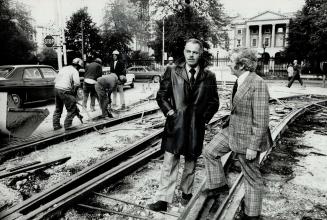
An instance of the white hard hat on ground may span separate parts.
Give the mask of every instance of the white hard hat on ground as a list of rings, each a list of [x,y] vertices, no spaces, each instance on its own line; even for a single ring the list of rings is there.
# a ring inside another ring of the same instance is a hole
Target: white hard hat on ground
[[[74,58],[72,62],[72,64],[79,65],[81,68],[83,66],[83,62],[82,59],[78,58]]]
[[[119,51],[118,50],[114,50],[112,54],[115,55],[119,55]]]

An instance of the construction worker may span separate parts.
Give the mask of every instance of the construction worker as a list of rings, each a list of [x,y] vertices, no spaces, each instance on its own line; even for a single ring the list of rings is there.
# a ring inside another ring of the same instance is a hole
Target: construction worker
[[[123,91],[124,84],[126,81],[126,72],[124,64],[118,59],[119,53],[117,50],[114,50],[112,54],[113,56],[113,61],[110,66],[110,72],[116,74],[118,78],[118,82],[117,89],[116,88],[113,92],[113,105],[116,106],[117,104],[117,90],[118,90],[120,97],[121,109],[125,109],[126,108],[124,94],[124,89]]]
[[[71,65],[63,67],[59,72],[56,77],[55,82],[55,110],[53,116],[53,127],[55,131],[62,128],[60,124],[60,120],[64,104],[67,110],[67,114],[64,122],[64,126],[65,130],[72,126],[73,117],[77,116],[82,122],[82,116],[80,115],[79,110],[76,104],[77,102],[76,98],[78,87],[79,89],[80,83],[79,73],[78,71],[83,65],[83,61],[79,58],[74,58]]]
[[[96,83],[95,85],[95,89],[97,93],[99,100],[100,105],[102,112],[102,117],[104,118],[106,117],[113,118],[113,116],[110,111],[111,109],[111,105],[110,107],[111,102],[111,98],[110,98],[112,91],[117,90],[118,80],[118,76],[114,73],[111,74],[102,76],[98,78]]]
[[[102,76],[102,61],[100,58],[96,58],[93,62],[86,66],[85,71],[83,87],[84,96],[83,99],[83,106],[86,110],[87,106],[87,102],[89,94],[90,96],[90,107],[91,111],[95,111],[95,99],[97,98],[97,94],[94,87],[97,79],[98,78]]]

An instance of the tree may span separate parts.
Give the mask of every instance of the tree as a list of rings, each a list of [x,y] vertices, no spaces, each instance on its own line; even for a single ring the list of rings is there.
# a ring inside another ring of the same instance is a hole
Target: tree
[[[33,63],[37,62],[36,58],[33,53],[36,47],[32,40],[32,38],[34,31],[30,22],[31,18],[29,12],[25,10],[23,5],[17,3],[14,5],[8,0],[0,0],[0,40],[1,44],[0,55],[0,65],[7,64],[20,64]]]
[[[327,60],[327,2],[324,0],[306,0],[305,4],[301,11],[298,11],[295,18],[291,19],[289,27],[288,46],[286,49],[286,55],[292,59],[304,60],[308,61],[316,66],[319,62],[323,60]]]
[[[114,50],[117,50],[124,55],[128,54],[131,50],[129,46],[131,44],[133,36],[141,33],[143,29],[142,29],[138,20],[136,3],[129,2],[128,0],[111,0],[107,2],[103,22],[104,31],[102,36],[103,40],[103,48],[105,52],[105,62],[109,62],[111,55]]]
[[[223,29],[229,21],[223,12],[222,4],[215,0],[208,0],[210,1],[198,0],[192,1],[192,4],[186,4],[180,0],[176,0],[172,2],[167,0],[159,1],[154,2],[156,10],[153,12],[157,16],[168,14],[168,16],[164,17],[165,28],[165,50],[168,54],[168,56],[172,56],[176,58],[183,56],[183,49],[186,39],[193,37],[199,39],[203,42],[206,49],[209,49],[209,45],[206,41],[215,41],[216,44],[221,44],[226,42],[226,35],[223,30]],[[151,42],[151,46],[155,51],[155,56],[157,61],[162,60],[162,26],[163,28],[162,20],[157,21],[156,37],[155,41]],[[211,55],[206,52],[206,56],[208,59]]]
[[[38,58],[40,64],[50,65],[54,67],[56,69],[58,69],[57,55],[56,51],[52,48],[46,47],[44,47],[41,52],[42,53],[37,54],[37,58]]]
[[[66,37],[66,42],[67,50],[72,50],[72,52],[68,53],[68,59],[72,59],[77,56],[82,58],[82,40],[83,42],[84,49],[83,53],[86,55],[87,59],[92,59],[96,57],[102,57],[102,48],[101,50],[102,44],[101,37],[99,34],[99,30],[96,25],[92,20],[87,11],[87,7],[80,9],[71,16],[69,22],[67,20],[65,33]]]

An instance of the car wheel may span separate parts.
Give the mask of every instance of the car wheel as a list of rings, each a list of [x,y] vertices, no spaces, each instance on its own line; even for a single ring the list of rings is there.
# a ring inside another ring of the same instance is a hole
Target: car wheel
[[[18,108],[22,107],[23,102],[21,98],[18,94],[8,94],[8,107]]]
[[[158,83],[160,80],[160,76],[154,76],[153,78],[153,82],[156,83]]]
[[[79,100],[83,100],[84,94],[83,89],[82,88],[78,88],[77,93],[77,99]]]

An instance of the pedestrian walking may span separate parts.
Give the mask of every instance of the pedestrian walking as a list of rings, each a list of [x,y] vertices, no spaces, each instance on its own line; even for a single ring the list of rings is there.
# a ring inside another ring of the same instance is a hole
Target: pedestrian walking
[[[293,76],[294,71],[292,63],[289,63],[287,68],[288,78],[288,82],[290,82]]]
[[[238,78],[233,89],[231,101],[231,112],[229,118],[224,125],[222,129],[204,149],[203,154],[205,161],[206,173],[207,177],[206,182],[206,187],[203,193],[210,197],[217,197],[224,192],[228,192],[229,188],[224,172],[221,160],[222,156],[231,151],[233,151],[240,163],[244,177],[245,196],[243,205],[244,219],[259,219],[261,208],[263,192],[263,180],[259,168],[260,153],[268,149],[271,145],[271,139],[269,127],[269,95],[267,86],[263,79],[254,72],[257,64],[257,57],[255,52],[246,48],[237,48],[232,51],[230,58],[231,60],[229,66],[233,75]]]
[[[97,78],[101,77],[102,75],[102,61],[100,58],[96,58],[95,60],[88,65],[86,67],[84,78],[83,87],[83,91],[84,95],[83,100],[83,106],[86,110],[87,106],[87,101],[90,94],[90,107],[91,111],[95,111],[95,99],[97,98],[97,94],[95,90],[95,85]]]
[[[56,77],[55,82],[55,110],[53,116],[53,127],[55,131],[62,128],[60,124],[60,120],[64,104],[67,111],[67,114],[64,123],[64,128],[67,129],[71,127],[73,119],[76,115],[82,122],[82,115],[80,115],[79,110],[76,104],[77,102],[76,98],[78,89],[80,85],[80,81],[79,74],[78,70],[83,67],[83,61],[79,58],[74,58],[71,65],[63,67],[59,72]]]
[[[289,83],[288,83],[287,87],[289,87],[290,88],[295,80],[297,79],[300,83],[302,87],[304,87],[303,82],[300,75],[301,73],[301,66],[299,65],[297,60],[294,60],[293,63],[293,76]]]
[[[113,91],[113,106],[116,106],[117,104],[117,90],[118,90],[120,98],[121,109],[125,109],[126,107],[125,103],[124,90],[123,91],[124,84],[126,81],[126,70],[124,64],[118,59],[119,53],[120,52],[116,50],[112,52],[113,57],[113,61],[110,66],[110,71],[111,73],[115,73],[118,77],[118,82],[117,89]]]
[[[113,116],[111,112],[111,92],[117,89],[118,82],[118,78],[116,74],[115,73],[111,73],[111,74],[102,76],[98,78],[96,83],[95,85],[95,89],[97,93],[102,113],[102,117],[108,117],[113,118]]]
[[[166,211],[168,204],[172,202],[176,186],[180,161],[180,156],[183,155],[185,160],[180,188],[182,192],[182,200],[185,205],[191,198],[197,159],[200,155],[202,151],[205,130],[205,126],[217,111],[219,107],[219,100],[216,81],[215,74],[205,68],[205,63],[202,56],[203,50],[202,43],[196,39],[189,39],[186,43],[184,50],[185,61],[171,67],[167,68],[161,81],[159,90],[156,99],[159,106],[166,117],[166,122],[162,139],[161,147],[164,152],[164,160],[161,169],[161,174],[159,188],[157,194],[157,202],[150,204],[149,209],[156,211]]]

